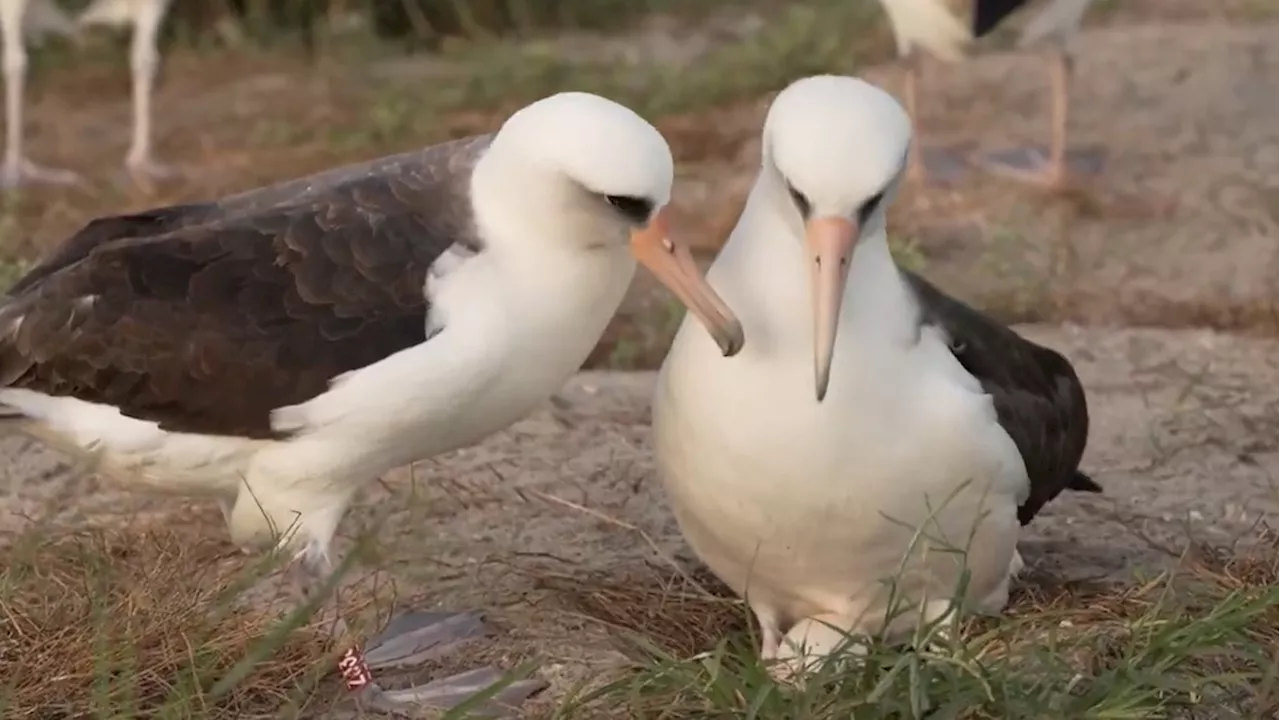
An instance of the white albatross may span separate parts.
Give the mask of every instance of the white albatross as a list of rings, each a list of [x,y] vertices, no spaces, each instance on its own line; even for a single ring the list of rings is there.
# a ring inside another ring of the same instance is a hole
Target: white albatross
[[[654,389],[653,423],[658,469],[683,534],[701,560],[746,600],[761,624],[763,658],[795,660],[797,645],[820,657],[850,634],[895,633],[947,615],[964,567],[954,552],[923,552],[924,547],[968,550],[968,602],[979,611],[999,612],[1007,602],[1009,578],[1022,565],[1015,548],[1020,526],[1063,489],[1101,490],[1077,469],[1089,428],[1084,393],[1069,363],[1054,351],[1033,344],[896,266],[888,248],[884,215],[900,184],[911,140],[911,120],[892,96],[856,78],[823,76],[799,80],[778,94],[764,123],[762,168],[737,225],[706,277],[740,318],[751,343],[729,360],[686,321],[679,330]],[[884,628],[889,594],[885,581],[896,582],[895,593],[909,611]],[[923,523],[926,536],[911,553],[913,534]]]
[[[209,203],[176,206],[92,221],[23,278],[0,304],[0,410],[23,431],[71,453],[93,455],[96,469],[138,489],[214,497],[221,504],[233,540],[242,545],[279,542],[296,554],[303,588],[317,589],[331,573],[330,540],[358,489],[393,468],[477,441],[522,417],[551,396],[580,367],[624,297],[638,258],[707,324],[728,355],[742,346],[741,326],[701,278],[689,252],[668,238],[664,214],[674,177],[671,152],[657,129],[621,105],[590,94],[562,92],[519,110],[497,132],[344,168]],[[368,708],[397,713],[417,705],[452,706],[499,678],[497,670],[481,669],[407,690],[383,691],[370,671],[411,663],[427,649],[482,633],[478,614],[417,612],[400,618],[365,652],[353,645],[340,664],[346,683]],[[509,686],[502,698],[518,703],[540,684],[532,680]]]

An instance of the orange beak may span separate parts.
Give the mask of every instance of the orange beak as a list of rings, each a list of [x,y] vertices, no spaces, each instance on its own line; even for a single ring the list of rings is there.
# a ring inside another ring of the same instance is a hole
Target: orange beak
[[[740,321],[701,275],[692,255],[686,246],[675,243],[669,236],[664,209],[658,211],[646,227],[633,231],[631,238],[631,248],[636,259],[654,274],[705,326],[717,343],[726,357],[733,356],[744,346],[744,334]]]
[[[821,403],[827,392],[836,333],[853,249],[860,231],[857,223],[846,218],[826,217],[809,220],[806,224],[806,243],[810,258],[814,312],[814,360],[816,399]]]

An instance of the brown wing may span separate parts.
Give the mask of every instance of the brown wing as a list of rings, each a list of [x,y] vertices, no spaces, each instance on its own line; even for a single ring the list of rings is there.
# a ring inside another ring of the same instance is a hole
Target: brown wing
[[[275,438],[269,414],[274,408],[303,402],[327,390],[329,379],[426,340],[428,306],[423,293],[429,266],[445,251],[478,250],[465,193],[471,164],[487,144],[487,138],[474,138],[287,183],[207,205],[180,206],[92,222],[21,280],[0,310],[0,385],[116,406],[129,416],[156,421],[169,430]]]
[[[161,235],[183,226],[196,224],[217,211],[217,206],[211,203],[179,205],[149,210],[134,214],[101,218],[90,221],[87,225],[56,248],[51,254],[8,289],[7,295],[18,297],[46,277],[86,257],[94,248],[116,239],[131,237],[147,237]]]
[[[1008,328],[972,308],[948,296],[917,275],[904,270],[903,275],[920,300],[924,322],[942,327],[951,339],[953,354],[993,398],[1000,423],[1016,444],[1026,464],[1031,486],[1028,499],[1019,509],[1020,522],[1027,524],[1041,508],[1065,489],[1101,492],[1101,488],[1078,469],[1087,441],[1089,420],[1084,390],[1070,363],[1059,353],[1026,340]]]

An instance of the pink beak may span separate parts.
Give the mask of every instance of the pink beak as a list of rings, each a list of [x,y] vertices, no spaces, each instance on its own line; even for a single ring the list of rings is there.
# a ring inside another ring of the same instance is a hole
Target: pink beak
[[[836,217],[810,219],[806,224],[806,244],[809,252],[812,272],[812,292],[814,308],[814,362],[816,399],[822,403],[828,388],[836,333],[853,250],[859,231],[858,223],[846,218]]]

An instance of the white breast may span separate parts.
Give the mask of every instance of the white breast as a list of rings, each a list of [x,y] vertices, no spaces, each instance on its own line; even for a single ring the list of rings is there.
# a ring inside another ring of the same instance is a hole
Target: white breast
[[[1027,488],[1025,469],[1015,446],[996,420],[991,401],[954,360],[940,336],[925,333],[918,343],[904,341],[884,319],[909,311],[855,297],[862,307],[846,302],[829,393],[821,405],[814,399],[812,346],[803,269],[796,267],[798,249],[775,244],[732,241],[707,277],[743,321],[748,344],[738,356],[726,359],[686,320],[660,373],[654,404],[654,432],[659,470],[685,535],[697,553],[726,583],[793,620],[827,612],[849,617],[877,607],[881,579],[895,574],[918,526],[927,521],[952,544],[971,547],[974,594],[994,591],[1008,573],[1017,533],[1016,504]],[[960,568],[937,552],[901,590],[931,596],[955,590]],[[856,255],[849,286],[865,290],[886,278],[860,277]]]
[[[594,253],[566,252],[563,256],[543,258],[544,268],[522,266],[518,273],[509,273],[494,255],[481,254],[433,285],[432,313],[444,328],[434,339],[337,378],[330,391],[302,405],[279,409],[273,416],[273,425],[286,428],[303,427],[329,441],[356,438],[364,445],[384,444],[400,464],[475,441],[511,423],[555,392],[580,365],[597,341],[625,292],[635,265],[622,247]],[[322,432],[341,423],[341,437]]]

